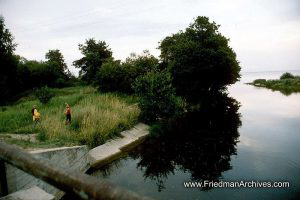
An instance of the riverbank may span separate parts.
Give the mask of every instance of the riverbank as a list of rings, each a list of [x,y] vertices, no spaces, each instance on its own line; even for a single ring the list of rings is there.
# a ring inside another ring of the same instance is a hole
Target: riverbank
[[[52,93],[55,95],[48,104],[42,104],[31,94],[19,100],[16,104],[0,108],[0,139],[5,141],[11,144],[15,144],[24,148],[47,148],[65,146],[84,145],[97,146],[118,135],[121,131],[129,129],[133,127],[138,122],[138,118],[140,111],[137,104],[137,98],[133,96],[129,96],[112,93],[98,93],[94,87],[84,86],[86,87],[75,87],[59,89],[51,89]],[[31,126],[33,125],[31,113],[31,109],[33,105],[37,105],[38,110],[41,114],[41,125],[34,128]],[[69,103],[71,107],[72,119],[71,125],[65,125],[64,120],[65,102]],[[23,135],[30,135],[29,139],[24,139]],[[13,134],[20,136],[12,137]]]
[[[247,83],[247,84],[256,86],[257,87],[262,87],[266,88],[271,89],[274,91],[279,91],[285,95],[291,95],[289,94],[300,92],[300,76],[295,76],[289,73],[285,73],[279,78],[281,79],[274,79],[276,80],[270,79],[271,80],[261,79],[257,79],[250,83]]]

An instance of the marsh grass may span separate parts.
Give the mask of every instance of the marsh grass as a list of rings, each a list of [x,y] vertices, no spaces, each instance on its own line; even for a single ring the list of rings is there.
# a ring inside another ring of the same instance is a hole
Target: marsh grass
[[[11,133],[25,134],[36,133],[38,141],[50,144],[65,146],[82,144],[86,144],[92,147],[103,143],[107,140],[117,135],[123,130],[131,128],[137,122],[140,111],[136,103],[138,99],[133,96],[129,96],[111,93],[99,94],[93,87],[71,87],[73,88],[55,89],[51,89],[55,95],[48,104],[42,105],[38,100],[27,98],[20,99],[16,105],[2,107],[0,110],[0,134]],[[37,105],[38,110],[41,114],[41,124],[34,128],[33,127],[31,112],[32,105]],[[65,125],[65,102],[68,102],[71,107],[72,121],[71,125]]]

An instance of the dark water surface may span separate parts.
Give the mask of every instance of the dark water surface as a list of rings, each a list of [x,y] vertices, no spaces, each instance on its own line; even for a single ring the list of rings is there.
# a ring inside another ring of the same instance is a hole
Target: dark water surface
[[[120,186],[157,199],[284,199],[300,199],[300,93],[287,96],[277,92],[244,84],[258,78],[277,78],[284,72],[267,72],[263,73],[245,73],[241,81],[229,88],[229,97],[223,97],[211,107],[200,113],[195,113],[188,115],[178,123],[180,127],[174,128],[174,134],[170,134],[160,137],[153,138],[148,140],[126,156],[97,171],[93,172],[93,176],[104,178]],[[204,181],[202,180],[225,181],[233,180],[276,181],[289,181],[290,188],[187,188],[183,186],[183,181]],[[241,106],[237,111],[236,102],[240,102]],[[300,74],[297,70],[294,74]]]

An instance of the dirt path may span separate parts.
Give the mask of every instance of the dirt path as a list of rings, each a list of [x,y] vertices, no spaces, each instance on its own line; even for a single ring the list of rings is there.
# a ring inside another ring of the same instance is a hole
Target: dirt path
[[[14,139],[21,140],[25,140],[31,142],[36,142],[36,134],[0,134],[0,140]]]

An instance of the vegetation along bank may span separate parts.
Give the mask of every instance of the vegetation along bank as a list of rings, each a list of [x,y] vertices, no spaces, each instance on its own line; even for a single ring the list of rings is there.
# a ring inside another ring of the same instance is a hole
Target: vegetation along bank
[[[286,72],[280,76],[280,79],[275,80],[257,79],[250,83],[248,84],[258,87],[264,87],[270,89],[271,89],[274,91],[279,91],[285,95],[291,95],[289,94],[300,92],[300,76],[293,75],[290,73]]]

